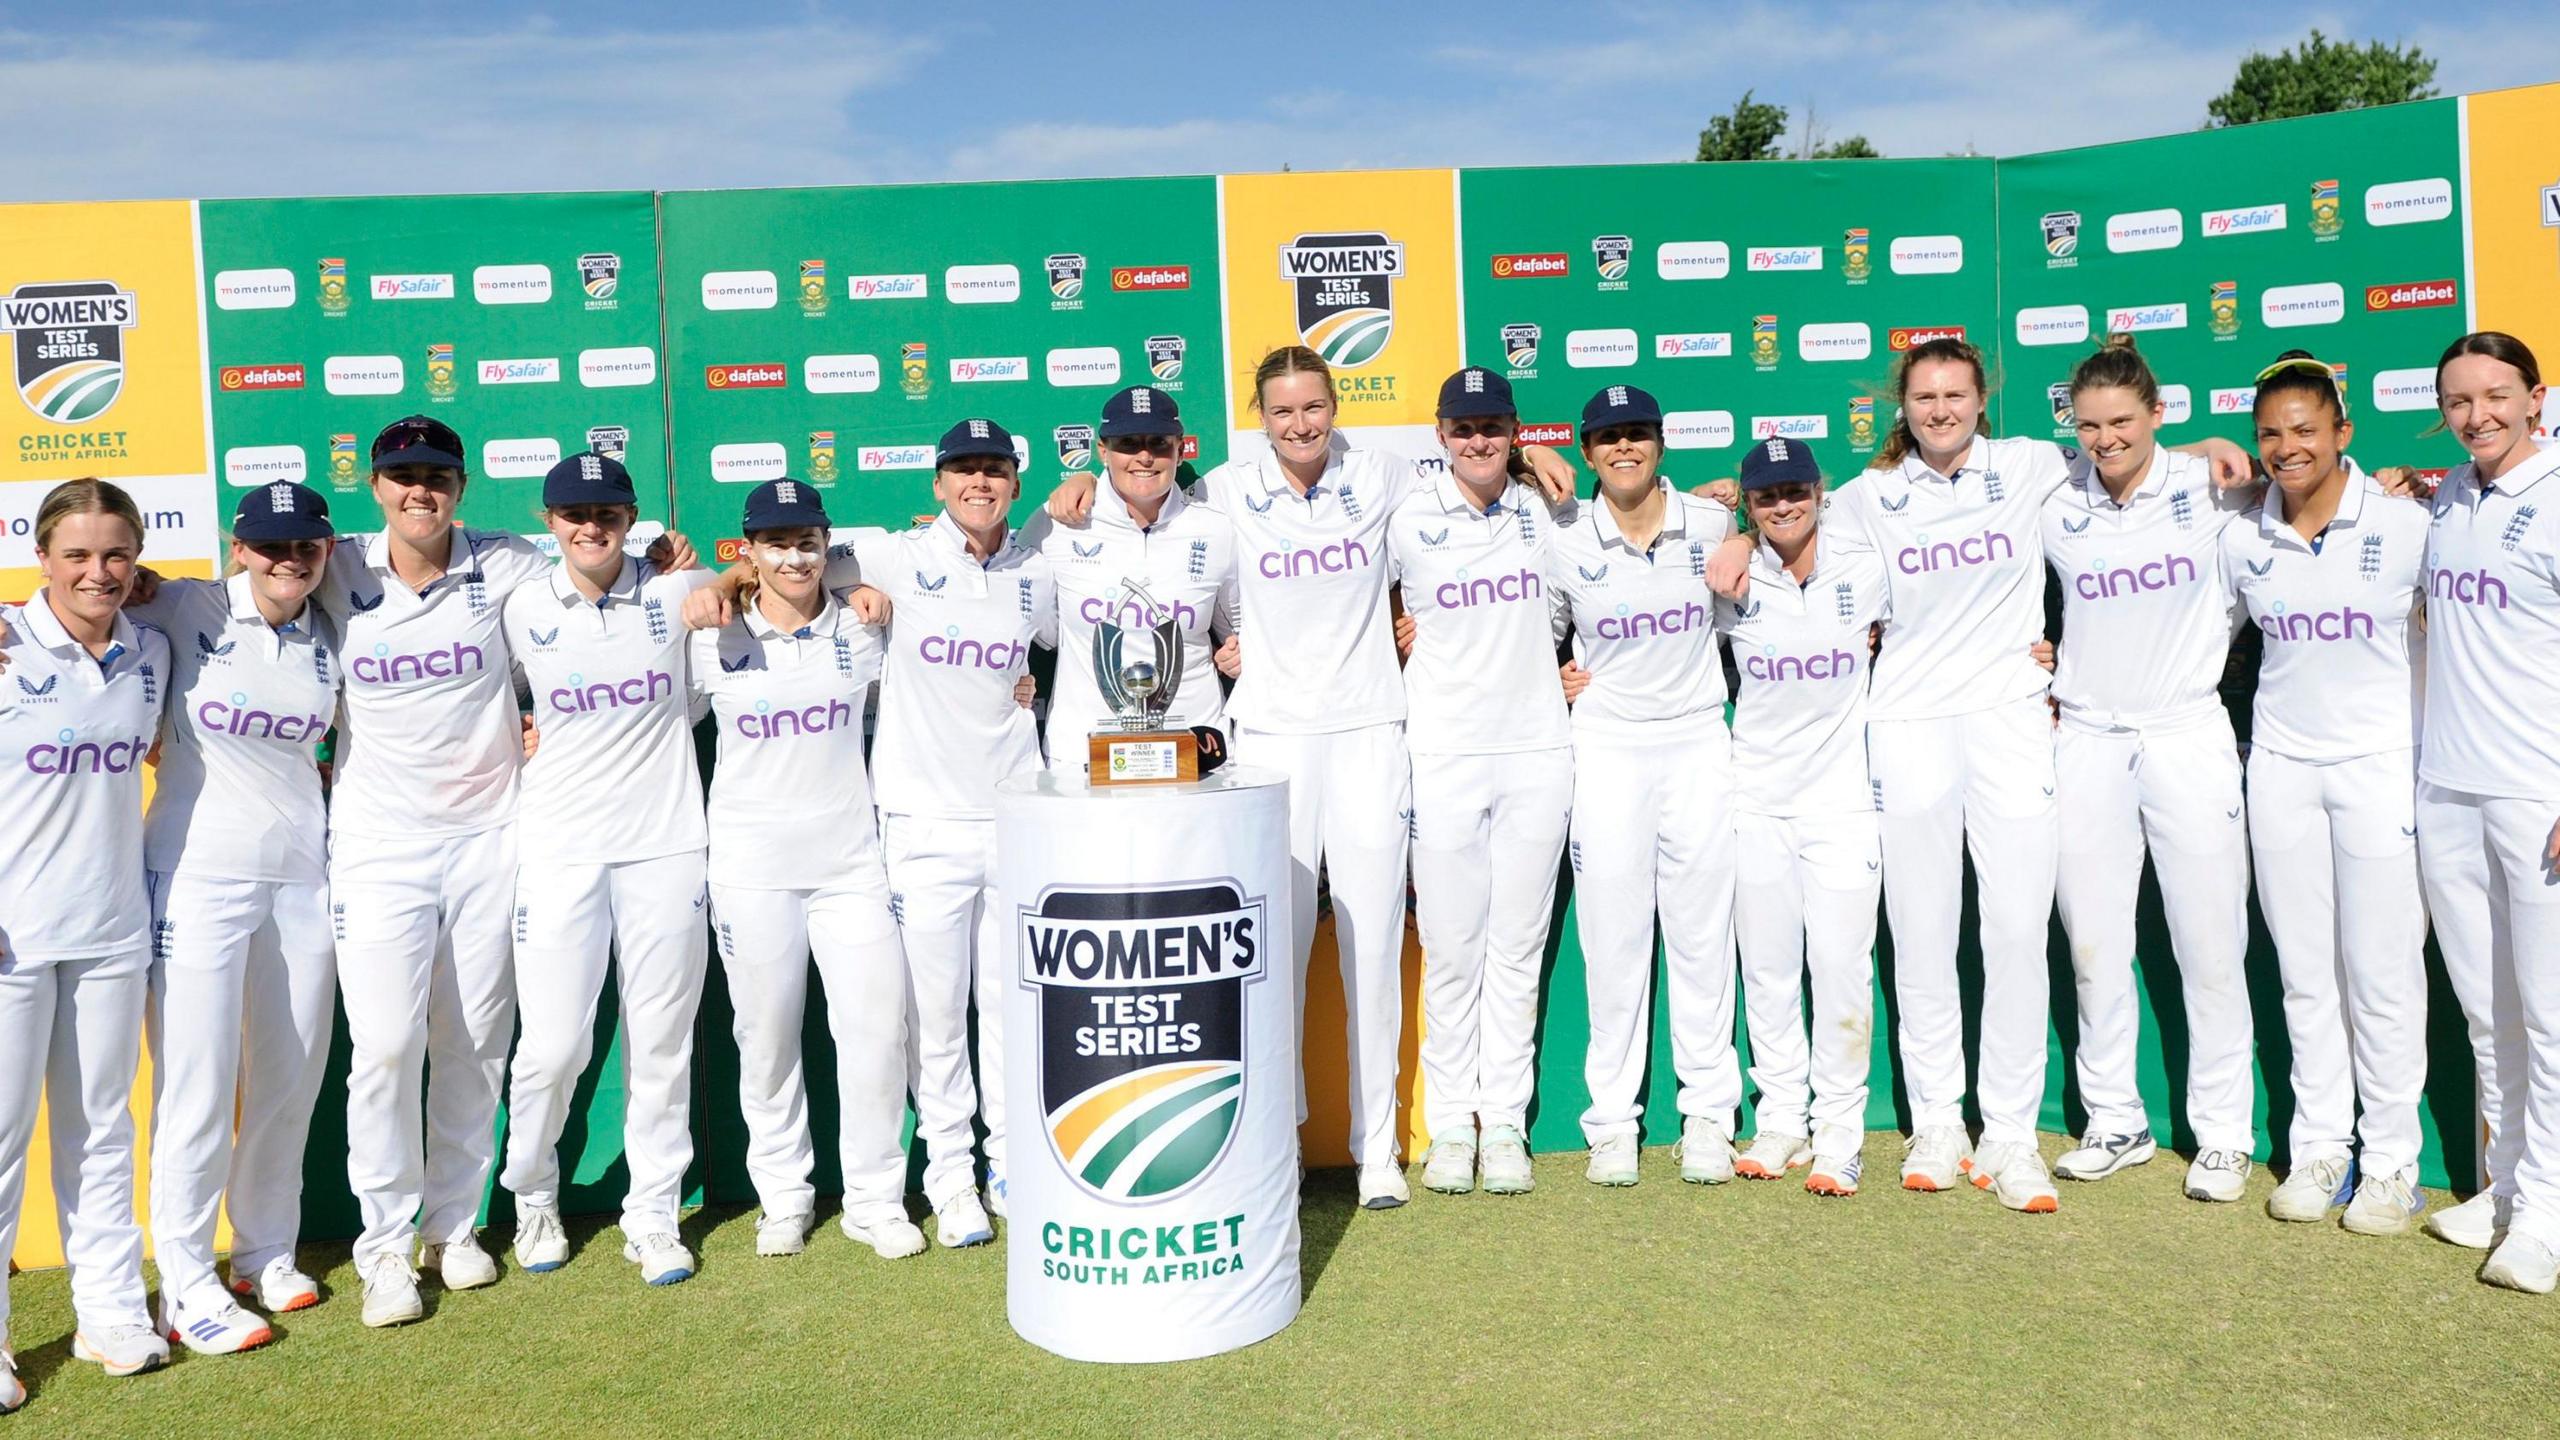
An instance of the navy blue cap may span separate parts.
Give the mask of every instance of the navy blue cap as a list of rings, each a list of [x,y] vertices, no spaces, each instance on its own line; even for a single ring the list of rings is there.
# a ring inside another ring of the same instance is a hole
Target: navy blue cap
[[[1020,463],[1013,436],[993,420],[973,418],[960,421],[948,430],[938,443],[935,459],[936,468],[954,459],[982,456],[998,456]]]
[[[1584,407],[1581,419],[1581,431],[1586,437],[1597,428],[1638,423],[1662,424],[1663,413],[1656,398],[1641,388],[1623,384],[1606,386],[1594,394]]]
[[[1436,413],[1440,419],[1478,418],[1516,415],[1516,406],[1510,384],[1503,376],[1483,367],[1467,367],[1452,374],[1440,388]]]
[[[326,500],[319,492],[299,483],[280,481],[244,493],[236,508],[232,526],[233,538],[244,542],[260,543],[331,538],[334,533]]]
[[[1173,397],[1160,389],[1144,386],[1132,386],[1115,393],[1104,402],[1098,435],[1101,440],[1129,436],[1164,436],[1178,438],[1184,433],[1178,406]]]
[[[628,470],[618,461],[591,450],[566,457],[549,469],[544,478],[542,502],[546,508],[557,509],[571,506],[620,504],[637,506],[636,492]]]
[[[378,434],[370,447],[370,465],[376,470],[407,464],[438,466],[460,470],[465,469],[462,440],[451,427],[438,420],[422,415],[412,415],[393,422]]]
[[[1739,475],[1740,487],[1747,491],[1800,483],[1822,484],[1823,477],[1811,450],[1801,443],[1774,436],[1752,445],[1742,458]]]
[[[741,530],[747,534],[807,527],[830,528],[831,522],[823,506],[819,492],[807,482],[786,478],[759,484],[746,498]]]

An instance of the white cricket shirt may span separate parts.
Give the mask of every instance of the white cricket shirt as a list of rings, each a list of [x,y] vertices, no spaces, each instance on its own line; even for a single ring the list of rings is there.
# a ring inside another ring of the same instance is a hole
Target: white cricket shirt
[[[2221,536],[2254,497],[2252,491],[2217,489],[2206,461],[2156,446],[2148,469],[2122,506],[2112,499],[2085,454],[2073,464],[2070,481],[2047,501],[2041,517],[2044,550],[2064,592],[2063,630],[2052,687],[2064,723],[2089,728],[2133,727],[2192,719],[2219,706],[2217,687],[2228,657],[2236,607],[2223,571]]]
[[[1738,680],[1733,723],[1733,756],[1738,806],[1754,814],[1785,817],[1863,811],[1872,808],[1865,735],[1870,671],[1870,626],[1889,619],[1892,590],[1883,561],[1872,549],[1833,546],[1818,532],[1813,573],[1800,585],[1765,540],[1753,547],[1748,595],[1740,602],[1718,599],[1718,625],[1730,638]]]
[[[1563,591],[1556,581],[1552,538],[1559,527],[1540,495],[1513,480],[1486,509],[1479,510],[1447,472],[1417,488],[1394,510],[1385,538],[1417,636],[1405,672],[1408,748],[1415,755],[1512,753],[1565,746],[1571,737],[1555,648],[1565,632]]]
[[[2419,760],[2420,779],[2454,790],[2498,797],[2560,799],[2560,524],[2560,487],[2549,480],[2560,464],[2560,449],[2545,449],[2485,487],[2468,461],[2446,476],[2432,502],[2426,561],[2428,649],[2425,682],[2425,722]]]
[[[0,850],[0,974],[58,961],[101,958],[143,951],[148,945],[150,906],[144,878],[142,787],[144,760],[160,722],[170,674],[168,638],[154,626],[116,616],[106,657],[94,657],[67,633],[41,590],[23,606],[0,606],[9,669],[0,682],[0,815],[7,815],[8,841]]]
[[[149,869],[242,881],[320,883],[325,877],[328,824],[315,748],[335,719],[343,670],[334,628],[318,605],[306,603],[300,615],[281,627],[270,626],[257,609],[247,574],[237,574],[222,582],[165,580],[150,604],[135,610],[171,636],[172,700],[162,724],[162,751],[144,834]]]
[[[1714,596],[1703,583],[1708,559],[1733,529],[1732,514],[1722,503],[1682,493],[1667,479],[1656,480],[1665,500],[1662,530],[1648,549],[1638,550],[1626,540],[1604,498],[1582,502],[1574,522],[1554,532],[1555,576],[1570,616],[1576,661],[1592,680],[1570,709],[1574,733],[1633,735],[1709,721],[1721,724],[1727,695],[1717,648]]]
[[[718,733],[717,761],[709,792],[709,880],[718,885],[762,890],[826,888],[880,867],[880,846],[863,748],[865,701],[882,668],[883,646],[879,632],[859,624],[832,593],[811,625],[782,631],[751,603],[740,618],[720,629],[693,632],[689,667],[694,690],[708,696]]]

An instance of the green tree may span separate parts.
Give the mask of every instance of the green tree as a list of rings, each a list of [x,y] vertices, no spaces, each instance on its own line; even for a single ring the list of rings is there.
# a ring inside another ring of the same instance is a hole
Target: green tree
[[[1840,141],[1814,148],[1811,159],[1881,158],[1881,152],[1877,151],[1863,135],[1853,135]]]
[[[1742,161],[1780,158],[1777,141],[1786,129],[1788,113],[1784,106],[1755,101],[1748,89],[1729,114],[1713,117],[1700,133],[1696,159],[1700,161]]]
[[[2302,45],[2274,56],[2252,51],[2240,64],[2230,89],[2208,103],[2208,129],[2404,102],[2432,97],[2437,62],[2413,46],[2403,47],[2372,40],[2361,46],[2331,42],[2316,27]]]

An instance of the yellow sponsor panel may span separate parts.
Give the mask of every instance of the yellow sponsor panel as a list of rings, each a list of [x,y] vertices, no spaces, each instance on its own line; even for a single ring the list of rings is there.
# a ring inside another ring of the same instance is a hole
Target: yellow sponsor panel
[[[1228,339],[1234,428],[1254,429],[1252,375],[1262,356],[1277,347],[1303,344],[1323,355],[1335,374],[1342,426],[1429,425],[1439,383],[1460,364],[1454,172],[1422,171],[1236,176],[1221,180]]]
[[[2560,134],[2560,83],[2474,95],[2467,98],[2468,196],[2472,224],[2474,304],[2477,326],[2513,333],[2528,344],[2547,368],[2560,362],[2560,160],[2554,157],[2552,137]]]

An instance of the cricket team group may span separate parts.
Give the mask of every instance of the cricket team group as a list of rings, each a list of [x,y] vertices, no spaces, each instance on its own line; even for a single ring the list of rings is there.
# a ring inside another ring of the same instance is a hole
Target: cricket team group
[[[2234,1203],[2251,1192],[2254,1032],[2244,968],[2251,883],[2278,954],[2295,1108],[2270,1215],[2485,1250],[2483,1281],[2546,1293],[2560,1275],[2560,516],[2536,357],[2505,333],[2456,338],[2435,371],[2450,473],[2364,472],[2332,367],[2292,351],[2256,377],[2253,445],[2162,445],[2160,384],[2124,336],[2083,357],[2070,381],[2078,447],[1983,433],[1990,377],[1961,338],[1927,339],[1897,360],[1891,433],[1867,470],[1828,478],[1800,443],[1754,441],[1733,479],[1686,490],[1664,475],[1663,407],[1638,387],[1605,386],[1582,411],[1578,458],[1521,443],[1509,383],[1471,366],[1440,389],[1437,456],[1421,462],[1335,432],[1335,380],[1311,350],[1274,350],[1252,377],[1264,443],[1187,484],[1175,398],[1133,386],[1103,404],[1100,477],[1071,472],[1019,526],[1020,450],[995,420],[962,419],[936,447],[935,517],[901,534],[837,526],[814,485],[773,479],[746,496],[737,566],[704,569],[680,535],[638,544],[641,501],[616,458],[572,455],[542,481],[550,546],[457,524],[470,452],[440,420],[398,419],[370,447],[380,531],[339,534],[320,492],[283,482],[241,495],[222,581],[156,575],[133,499],[100,479],[60,484],[34,525],[42,589],[1,615],[0,811],[0,1252],[14,1245],[42,1094],[81,1358],[121,1375],[270,1342],[267,1316],[323,1299],[296,1261],[305,1142],[341,1005],[354,1054],[344,1094],[364,1324],[419,1320],[421,1272],[460,1292],[499,1278],[475,1226],[492,1171],[512,1197],[514,1265],[543,1273],[569,1261],[559,1150],[612,973],[624,1079],[622,1255],[650,1285],[681,1282],[693,1032],[713,948],[731,1000],[760,1255],[799,1254],[819,1213],[801,1036],[814,967],[834,1044],[843,1234],[892,1259],[927,1246],[905,1202],[909,1098],[938,1243],[987,1244],[1006,1198],[994,786],[1042,766],[1077,776],[1108,707],[1087,659],[1098,627],[1176,625],[1185,643],[1170,723],[1221,729],[1240,763],[1286,774],[1299,980],[1324,889],[1342,969],[1359,1203],[1410,1201],[1395,1112],[1408,877],[1422,951],[1420,1185],[1444,1194],[1527,1192],[1540,977],[1560,874],[1570,873],[1589,1010],[1586,1179],[1635,1185],[1658,936],[1686,1181],[1788,1180],[1836,1198],[1862,1187],[1879,900],[1893,943],[1906,1191],[1979,1190],[2026,1214],[2157,1154],[2136,1082],[2135,910],[2146,859],[2157,877],[2184,997],[2191,1198]],[[2418,1182],[2430,924],[2467,1027],[2487,1140],[2485,1189],[2430,1212]],[[2057,907],[2070,944],[2084,1133],[2046,1160],[2047,927]],[[154,1306],[142,1271],[131,1090],[148,1044]],[[2240,626],[2264,636],[2246,752],[2217,691]],[[1956,957],[1970,859],[1982,980],[1970,1078]],[[0,1410],[24,1402],[0,1291]],[[707,787],[693,737],[705,716],[718,731]],[[1032,649],[1058,649],[1054,681],[1034,686]]]

